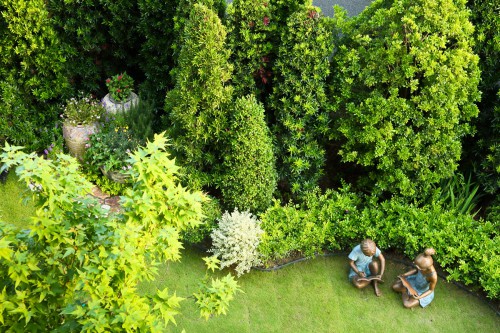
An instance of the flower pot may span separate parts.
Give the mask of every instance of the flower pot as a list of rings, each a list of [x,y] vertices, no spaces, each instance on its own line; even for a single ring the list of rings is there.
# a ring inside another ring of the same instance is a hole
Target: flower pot
[[[87,125],[72,125],[68,123],[63,123],[63,137],[71,155],[75,157],[81,161],[86,148],[85,145],[86,145],[90,135],[97,132],[97,126],[95,123]]]
[[[120,102],[114,101],[111,97],[109,93],[102,99],[101,103],[106,110],[110,113],[114,114],[122,112],[127,112],[132,106],[137,104],[139,99],[137,95],[136,94],[132,92],[130,96],[126,101]]]
[[[103,174],[109,179],[115,182],[122,184],[126,183],[130,177],[130,175],[121,173],[120,171],[115,171],[111,170],[107,171],[102,167],[100,169]]]

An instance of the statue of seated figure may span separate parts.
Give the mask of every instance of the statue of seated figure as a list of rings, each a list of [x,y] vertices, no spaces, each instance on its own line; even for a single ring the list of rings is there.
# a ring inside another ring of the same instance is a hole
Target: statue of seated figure
[[[415,268],[399,276],[397,281],[392,286],[394,291],[402,293],[403,306],[406,308],[413,308],[419,305],[424,308],[434,300],[434,290],[437,283],[437,274],[433,264],[432,256],[436,251],[432,248],[427,248],[424,252],[418,255],[414,261]]]
[[[351,268],[349,274],[349,279],[355,287],[359,289],[364,288],[370,284],[373,284],[374,290],[376,295],[380,297],[381,293],[378,284],[383,281],[381,280],[385,270],[385,259],[380,250],[376,245],[374,241],[370,239],[364,239],[360,244],[354,247],[348,257],[350,260],[349,264]],[[375,257],[379,260],[374,260]]]

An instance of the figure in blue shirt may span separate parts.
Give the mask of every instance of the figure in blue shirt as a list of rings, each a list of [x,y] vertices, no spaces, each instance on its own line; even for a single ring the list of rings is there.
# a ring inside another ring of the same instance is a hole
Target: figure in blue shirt
[[[437,252],[432,248],[427,248],[424,252],[418,255],[414,261],[415,268],[399,276],[401,278],[392,285],[394,291],[402,293],[403,306],[406,308],[413,308],[418,306],[425,307],[433,301],[434,297],[434,291],[438,280],[436,271],[433,265],[433,261],[432,257]],[[409,285],[414,289],[415,294],[411,294],[407,287],[405,287],[402,279],[406,280]]]
[[[350,260],[349,264],[351,268],[349,274],[349,279],[357,289],[364,288],[370,284],[373,284],[374,289],[376,296],[380,296],[381,292],[378,285],[385,270],[385,259],[380,250],[376,246],[375,242],[370,239],[365,239],[352,250],[348,257]],[[375,257],[379,260],[374,260]]]

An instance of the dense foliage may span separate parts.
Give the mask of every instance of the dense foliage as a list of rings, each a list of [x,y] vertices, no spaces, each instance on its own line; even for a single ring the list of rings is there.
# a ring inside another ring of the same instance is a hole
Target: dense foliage
[[[231,112],[221,168],[218,172],[219,176],[218,185],[221,190],[225,208],[231,211],[237,209],[258,212],[264,211],[271,203],[276,186],[277,178],[271,135],[264,118],[264,109],[253,96],[249,96],[236,99]]]
[[[347,248],[364,231],[358,229],[354,213],[362,201],[346,188],[340,191],[329,190],[323,194],[317,189],[304,195],[304,204],[300,205],[291,203],[283,206],[277,200],[267,211],[260,215],[264,232],[259,248],[265,262],[270,260],[283,259],[298,252],[307,256],[312,256],[324,249],[335,250]]]
[[[228,8],[228,22],[229,30],[228,43],[232,51],[232,62],[235,66],[235,72],[232,81],[235,88],[235,93],[242,96],[253,92],[260,101],[261,95],[271,78],[272,72],[273,50],[276,46],[271,42],[277,28],[277,23],[271,11],[271,7],[268,0],[234,0]]]
[[[500,96],[499,88],[500,72],[500,9],[498,2],[472,0],[467,3],[471,10],[471,19],[475,27],[475,51],[480,56],[481,80],[480,86],[483,96],[480,106],[481,111],[478,119],[474,124],[477,128],[477,133],[474,138],[468,142],[468,155],[464,157],[465,162],[474,161],[473,168],[485,192],[493,196],[500,194]]]
[[[498,2],[494,1],[469,0],[468,5],[471,10],[471,20],[475,27],[475,34],[476,38],[475,51],[481,57],[480,66],[482,70],[482,81],[483,89],[494,89],[498,85],[500,66],[500,10]]]
[[[96,198],[88,196],[91,186],[77,171],[78,165],[75,159],[62,154],[53,160],[47,160],[21,152],[18,147],[7,146],[1,158],[6,168],[15,167],[20,179],[27,184],[36,184],[32,195],[38,209],[28,232],[16,230],[3,223],[0,232],[0,287],[1,291],[0,321],[6,332],[44,332],[52,330],[94,332],[107,330],[115,332],[162,332],[170,321],[174,322],[182,298],[165,288],[154,295],[140,295],[137,291],[138,282],[155,278],[160,262],[180,259],[179,230],[200,224],[203,193],[190,191],[178,184],[178,168],[165,150],[166,139],[159,135],[151,143],[135,152],[129,160],[133,168],[130,173],[135,185],[122,197],[123,212],[116,215],[102,209]],[[232,276],[226,276],[219,285],[223,291],[214,293],[226,301],[238,288]],[[225,312],[227,301],[211,305],[210,313]],[[213,297],[214,291],[201,289],[196,295]],[[208,309],[201,308],[204,316]]]
[[[365,237],[371,237],[382,250],[397,249],[404,252],[410,258],[419,253],[423,247],[433,246],[437,251],[436,260],[449,274],[448,278],[468,284],[480,285],[492,299],[500,295],[500,273],[498,269],[500,253],[499,221],[475,220],[472,216],[434,204],[418,207],[398,198],[379,202],[375,197],[362,200],[347,189],[339,191],[328,191],[323,194],[314,192],[308,195],[304,204],[300,206],[291,204],[282,207],[278,202],[260,216],[264,233],[259,248],[265,260],[280,259],[297,252],[310,256],[325,249],[348,249]]]
[[[44,125],[53,121],[57,116],[57,111],[52,102],[63,97],[68,97],[70,84],[65,69],[66,55],[68,50],[65,44],[60,40],[43,0],[27,1],[1,0],[0,5],[0,112],[0,140],[8,140],[14,143],[27,145],[31,150],[40,150],[50,143],[42,131]]]
[[[386,191],[411,196],[427,191],[429,185],[451,176],[456,169],[461,153],[461,139],[472,132],[469,121],[479,113],[475,103],[479,98],[478,86],[479,78],[478,57],[472,51],[473,26],[468,20],[468,12],[463,1],[439,0],[399,1],[377,0],[358,16],[344,25],[342,38],[333,59],[332,101],[335,112],[333,116],[335,138],[341,142],[340,154],[344,162],[353,162],[368,169],[371,175],[368,186],[376,192]]]
[[[174,39],[171,45],[174,57],[174,61],[177,62],[179,54],[183,44],[183,38],[184,28],[189,18],[193,5],[198,4],[203,5],[215,12],[221,20],[224,18],[225,8],[226,2],[223,0],[179,0],[175,9],[175,14],[173,17],[174,26],[173,27]]]
[[[220,155],[218,149],[222,135],[228,126],[227,105],[232,97],[232,88],[228,83],[233,67],[228,63],[229,51],[225,46],[226,31],[217,15],[207,7],[196,3],[193,8],[183,33],[184,42],[179,55],[178,66],[175,72],[175,87],[167,93],[165,104],[165,110],[169,118],[171,125],[168,132],[172,139],[172,149],[174,154],[187,169],[192,183],[197,187],[208,185],[213,182],[212,176],[213,168],[219,163]]]
[[[222,211],[220,203],[218,199],[208,195],[209,200],[202,202],[202,209],[203,217],[200,225],[195,227],[186,229],[181,232],[181,238],[183,242],[190,244],[199,244],[209,239],[210,234],[217,225],[217,221],[222,215]]]
[[[252,267],[261,264],[260,256],[257,250],[260,241],[260,237],[263,231],[260,227],[261,222],[253,215],[248,212],[240,212],[236,210],[231,213],[226,211],[220,219],[217,227],[211,232],[212,246],[210,250],[216,258],[220,258],[220,268],[233,266],[238,276],[243,274],[249,272]]]
[[[328,58],[333,50],[331,31],[328,24],[328,19],[320,14],[320,9],[316,7],[305,7],[290,16],[287,22],[287,29],[283,31],[275,67],[276,74],[274,79],[273,92],[270,97],[276,123],[273,130],[277,142],[278,160],[278,171],[282,187],[296,195],[300,194],[317,186],[323,171],[325,160],[324,146],[326,142],[329,130],[329,118],[326,108],[326,79],[329,73],[329,63]]]
[[[498,106],[499,19],[497,2],[473,0],[459,0],[375,0],[362,14],[349,20],[339,7],[332,19],[324,18],[309,0],[235,0],[226,8],[225,0],[84,0],[0,0],[0,143],[22,144],[56,163],[72,164],[57,157],[63,146],[58,116],[67,101],[81,91],[99,98],[105,96],[105,79],[117,73],[130,72],[148,102],[130,112],[126,127],[142,142],[151,138],[161,121],[168,134],[171,151],[183,168],[182,183],[207,192],[213,200],[202,202],[203,227],[191,226],[181,230],[180,239],[194,244],[207,239],[224,210],[237,208],[263,214],[264,240],[260,248],[268,259],[281,258],[296,251],[309,255],[324,249],[348,248],[368,233],[383,245],[403,251],[412,256],[424,246],[434,246],[438,251],[437,259],[455,279],[480,284],[493,297],[498,294],[498,234],[498,230],[500,175],[500,110]],[[127,141],[101,146],[102,152],[91,156],[99,162],[82,168],[90,180],[109,193],[124,194],[126,187],[103,176],[99,164],[128,166]],[[206,280],[205,291],[195,296],[206,318],[216,306],[221,313],[235,289],[231,280]],[[324,189],[336,187],[344,179],[355,189],[374,194],[379,199],[359,197],[347,190],[318,192],[310,190],[319,184]],[[90,222],[91,229],[71,233],[98,233],[117,235],[115,226],[105,223],[102,230]],[[33,234],[19,236],[17,242],[31,251]],[[456,169],[460,161],[460,172],[476,177],[462,182]],[[20,304],[17,314],[29,316],[31,311],[26,301],[27,313]],[[50,322],[75,315],[49,315]],[[74,215],[83,217],[84,207],[77,208]],[[382,200],[402,194],[406,199]],[[479,99],[478,84],[484,99],[475,107]],[[73,257],[70,249],[63,262]],[[63,230],[51,225],[42,228]],[[91,207],[88,212],[102,214]],[[329,84],[325,93],[325,78]]]

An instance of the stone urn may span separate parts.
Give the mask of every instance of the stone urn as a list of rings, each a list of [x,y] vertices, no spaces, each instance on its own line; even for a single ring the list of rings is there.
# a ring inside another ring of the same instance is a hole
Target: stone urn
[[[138,95],[132,92],[127,100],[120,102],[113,100],[109,93],[101,100],[101,103],[108,113],[114,114],[123,112],[127,112],[131,107],[136,105],[138,103],[139,99]]]
[[[98,128],[96,123],[81,125],[83,124],[73,125],[66,122],[63,125],[63,137],[71,155],[81,161],[83,160],[83,156],[86,149],[86,145],[90,135],[96,133]]]

